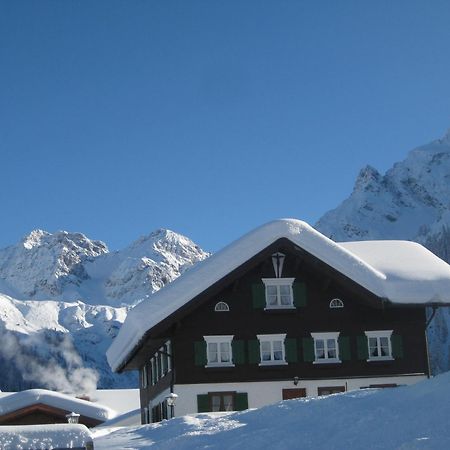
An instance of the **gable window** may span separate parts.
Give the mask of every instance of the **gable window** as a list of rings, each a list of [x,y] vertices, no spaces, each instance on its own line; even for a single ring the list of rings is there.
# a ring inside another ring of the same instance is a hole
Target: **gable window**
[[[230,311],[229,306],[228,304],[222,301],[219,301],[215,306],[214,311],[217,312],[226,312]]]
[[[293,299],[293,291],[292,286],[295,278],[264,278],[262,280],[265,286],[266,309],[273,309],[294,308]]]
[[[338,332],[329,332],[325,333],[311,333],[311,335],[314,340],[314,349],[315,359],[312,363],[340,363],[339,354],[338,338],[340,333]]]
[[[234,367],[232,360],[232,347],[231,343],[233,339],[233,335],[223,336],[224,335],[219,336],[204,336],[207,346],[207,363],[206,367]]]
[[[392,349],[391,338],[393,330],[380,330],[376,331],[366,331],[365,333],[367,337],[368,349],[368,361],[389,360],[393,360],[392,353]]]
[[[270,335],[257,335],[260,345],[260,365],[282,365],[287,364],[285,357],[285,342],[286,334],[272,334]]]
[[[342,300],[338,298],[335,298],[331,300],[329,306],[331,309],[344,308],[344,304]]]

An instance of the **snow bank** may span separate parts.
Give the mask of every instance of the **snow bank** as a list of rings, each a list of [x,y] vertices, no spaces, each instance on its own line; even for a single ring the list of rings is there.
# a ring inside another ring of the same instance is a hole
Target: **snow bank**
[[[88,429],[83,425],[79,424],[57,424],[53,425],[38,425],[16,426],[0,426],[0,448],[3,450],[39,450],[44,449],[49,450],[53,449],[74,448],[84,448],[88,442],[92,442],[92,436]]]
[[[315,450],[441,450],[450,448],[450,429],[448,422],[450,415],[450,372],[412,386],[378,390],[369,389],[324,397],[298,399],[285,401],[258,409],[238,413],[204,414],[183,417],[145,426],[98,431],[94,436],[95,450],[135,449],[182,450],[214,449],[279,450],[294,449]]]
[[[9,413],[32,405],[43,404],[64,410],[70,412],[74,412],[86,417],[92,418],[103,422],[110,419],[114,418],[117,414],[114,410],[98,404],[76,398],[63,394],[57,392],[40,389],[32,389],[11,394],[0,399],[0,415],[4,415]]]
[[[143,337],[146,331],[242,264],[278,239],[286,238],[355,281],[381,298],[386,298],[394,303],[450,303],[450,267],[418,244],[410,246],[399,240],[392,246],[405,251],[412,261],[418,262],[425,256],[427,269],[426,273],[419,272],[412,262],[405,271],[402,256],[396,257],[394,252],[390,251],[391,266],[389,267],[377,260],[375,266],[369,263],[368,253],[360,246],[356,246],[360,256],[345,245],[336,243],[323,235],[304,222],[293,219],[283,219],[270,222],[252,231],[206,260],[199,263],[182,276],[153,295],[149,301],[144,301],[129,312],[127,318],[118,335],[107,352],[108,361],[114,371],[119,369],[130,353]],[[380,254],[391,249],[383,240],[372,245],[378,249]],[[382,268],[389,269],[386,274]]]

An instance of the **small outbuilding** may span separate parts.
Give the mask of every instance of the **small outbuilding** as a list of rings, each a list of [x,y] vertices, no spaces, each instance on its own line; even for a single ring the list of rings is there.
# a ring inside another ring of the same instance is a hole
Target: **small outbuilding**
[[[79,415],[78,422],[89,427],[93,427],[113,418],[118,414],[115,411],[107,407],[88,401],[79,399],[72,396],[56,392],[42,389],[32,389],[11,394],[4,397],[0,398],[0,425],[29,425],[48,424],[67,423],[68,420],[66,416],[72,413]]]

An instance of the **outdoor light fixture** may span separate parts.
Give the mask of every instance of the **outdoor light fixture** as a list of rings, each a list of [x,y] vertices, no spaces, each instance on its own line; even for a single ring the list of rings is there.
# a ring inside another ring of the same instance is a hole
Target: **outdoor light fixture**
[[[171,414],[171,418],[175,417],[174,416],[174,407],[176,403],[176,399],[178,398],[178,395],[172,392],[166,397],[167,404],[170,408]]]
[[[297,386],[299,382],[299,380],[300,380],[298,376],[295,376],[293,380],[294,385]]]
[[[71,412],[71,413],[66,415],[67,422],[71,424],[77,424],[79,420],[80,414],[74,413],[76,412]]]

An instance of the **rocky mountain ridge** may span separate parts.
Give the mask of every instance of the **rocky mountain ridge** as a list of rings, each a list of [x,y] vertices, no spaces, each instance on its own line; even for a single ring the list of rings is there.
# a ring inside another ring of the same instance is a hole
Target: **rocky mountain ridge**
[[[206,258],[208,254],[186,237],[166,229],[160,229],[137,240],[123,250],[111,252],[103,242],[90,239],[83,234],[60,231],[52,234],[42,230],[35,230],[16,244],[0,250],[0,374],[0,390],[13,390],[31,387],[48,387],[60,390],[71,390],[78,393],[95,388],[96,383],[99,388],[136,386],[136,374],[117,375],[112,373],[106,361],[105,353],[126,317],[127,311],[188,269],[197,262]]]
[[[336,241],[346,241],[376,239],[399,239],[419,242],[445,260],[450,263],[450,129],[442,138],[421,146],[409,152],[405,160],[396,163],[383,175],[371,166],[367,166],[361,170],[357,177],[352,194],[336,208],[323,215],[314,226],[321,232]],[[433,372],[450,371],[450,341],[449,337],[450,323],[450,313],[447,307],[438,311],[428,331]]]

